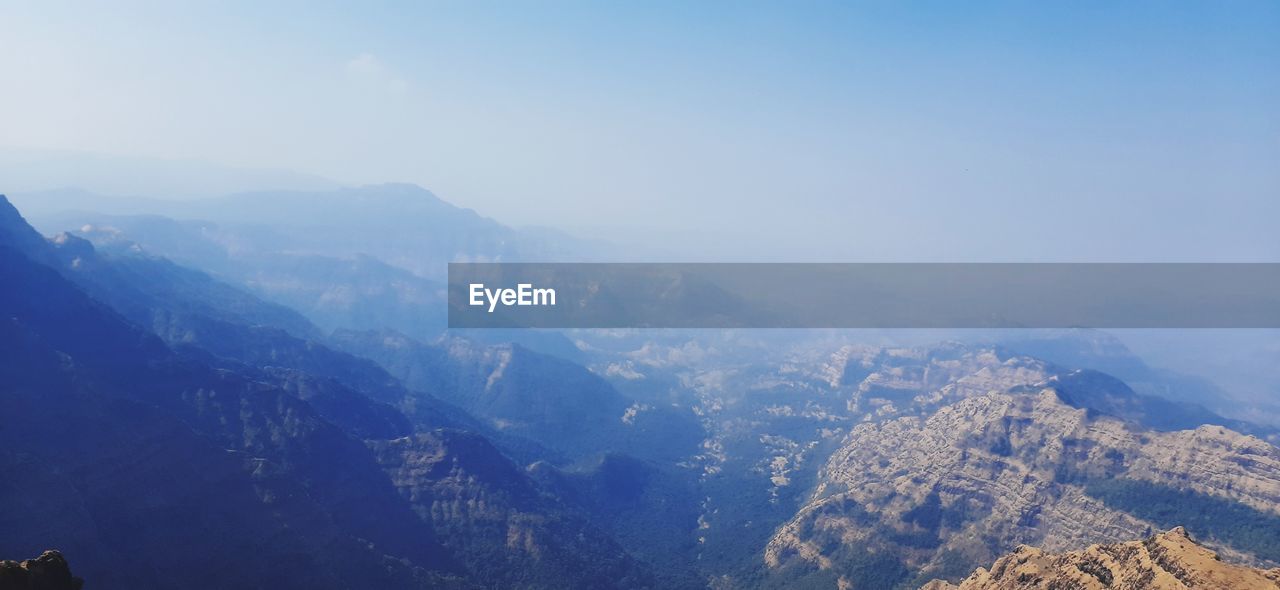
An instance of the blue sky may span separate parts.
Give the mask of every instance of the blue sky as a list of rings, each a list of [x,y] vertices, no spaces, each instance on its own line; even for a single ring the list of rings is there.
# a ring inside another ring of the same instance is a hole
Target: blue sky
[[[1280,2],[1200,2],[534,3],[167,3],[73,4],[0,2],[1,145],[207,160],[231,165],[286,168],[352,182],[410,181],[508,223],[552,225],[607,236],[658,236],[717,257],[731,253],[757,259],[1277,259],[1280,249],[1273,227],[1280,209]]]

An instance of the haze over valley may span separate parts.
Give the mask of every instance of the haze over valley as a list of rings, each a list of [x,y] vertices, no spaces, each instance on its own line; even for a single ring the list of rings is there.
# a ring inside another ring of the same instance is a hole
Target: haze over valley
[[[1038,329],[1000,310],[1089,306],[1145,276],[1102,275],[1105,289],[1036,275],[1030,297],[976,272],[904,282],[927,298],[899,297],[874,280],[823,290],[810,281],[771,281],[753,265],[727,265],[766,301],[825,323],[836,309],[869,311],[876,329],[762,329],[733,319],[765,309],[720,284],[657,263],[1031,263],[1194,263],[1248,273],[1280,262],[1280,5],[1272,3],[586,3],[0,2],[0,439],[0,590],[445,589],[935,590],[1280,589],[1280,330],[1077,327]],[[609,281],[611,265],[579,282],[529,283],[544,305],[519,307],[520,285],[483,280],[481,303],[496,328],[450,329],[458,264],[498,272],[508,263],[656,263],[655,280]],[[1176,280],[1107,305],[1129,319],[1156,309],[1165,293],[1196,311],[1201,293],[1220,294],[1225,317],[1244,317],[1276,293],[1226,280]],[[575,285],[606,311],[586,328],[519,328],[515,312],[550,313],[577,305]],[[902,329],[894,320],[945,308],[977,329]],[[654,329],[708,323],[608,322],[638,308],[662,318],[713,317],[736,329]],[[790,297],[808,288],[824,297],[807,306]],[[887,308],[858,304],[869,293],[891,301]]]
[[[550,587],[915,587],[935,578],[957,581],[1024,543],[1057,552],[1140,539],[1178,525],[1235,564],[1267,568],[1280,561],[1280,457],[1277,421],[1211,380],[1150,365],[1112,335],[1098,331],[796,331],[614,330],[451,332],[445,328],[440,267],[449,260],[515,261],[556,255],[581,243],[566,235],[529,235],[454,206],[415,186],[391,185],[308,193],[260,193],[181,201],[135,201],[55,192],[36,195],[40,235],[5,201],[7,349],[24,352],[6,361],[8,401],[33,416],[24,429],[8,431],[6,462],[13,477],[4,502],[41,508],[10,524],[3,551],[18,557],[57,547],[70,559],[76,574],[103,586],[193,584],[214,574],[191,557],[204,550],[246,564],[218,580],[275,580],[277,586],[364,584],[376,570],[380,587],[491,586]],[[133,528],[158,510],[143,498],[153,497],[182,522],[221,510],[237,518],[174,528]],[[180,458],[206,474],[162,478]],[[1173,507],[1155,512],[1138,500],[1156,495]],[[139,556],[151,566],[121,571],[120,560]],[[219,495],[206,495],[211,469],[217,469]],[[125,460],[137,474],[112,481]],[[275,554],[303,547],[307,559]],[[113,425],[136,422],[127,438]]]

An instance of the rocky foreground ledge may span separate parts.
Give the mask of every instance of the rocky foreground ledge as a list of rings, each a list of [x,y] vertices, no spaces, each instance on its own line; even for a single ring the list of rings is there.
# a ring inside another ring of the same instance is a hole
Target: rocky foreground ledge
[[[19,562],[7,560],[0,560],[0,590],[81,590],[84,581],[72,576],[67,561],[59,551],[50,550],[35,558]]]
[[[1128,589],[1177,590],[1192,588],[1209,590],[1228,589],[1235,590],[1280,589],[1280,568],[1264,570],[1223,563],[1215,553],[1195,543],[1181,526],[1145,540],[1092,546],[1084,550],[1059,554],[1049,554],[1033,547],[1023,546],[996,561],[990,569],[980,568],[957,585],[935,579],[920,590],[995,590],[1072,588],[1081,590]]]

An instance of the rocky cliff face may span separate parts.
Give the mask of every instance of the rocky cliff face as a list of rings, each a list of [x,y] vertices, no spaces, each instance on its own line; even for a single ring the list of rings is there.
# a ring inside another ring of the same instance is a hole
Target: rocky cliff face
[[[247,586],[300,587],[352,584],[359,580],[388,587],[412,587],[412,568],[384,563],[382,556],[393,553],[428,568],[444,561],[430,528],[417,523],[362,444],[321,419],[305,402],[232,372],[220,371],[177,357],[161,343],[78,290],[55,271],[8,248],[0,247],[0,351],[0,402],[15,419],[0,427],[0,505],[7,507],[0,519],[0,554],[21,555],[45,547],[59,547],[76,558],[81,574],[102,588]],[[120,568],[118,564],[145,555],[148,567]]]
[[[25,224],[0,196],[0,390],[0,407],[14,417],[0,428],[0,555],[27,555],[46,547],[59,547],[76,560],[77,570],[95,588],[378,588],[471,587],[470,580],[498,580],[529,588],[645,586],[641,567],[605,535],[590,535],[581,520],[548,518],[553,508],[518,469],[510,482],[486,470],[517,469],[477,434],[425,447],[435,464],[467,467],[455,480],[453,468],[408,482],[460,507],[461,517],[440,520],[419,516],[420,505],[404,495],[399,471],[384,465],[382,448],[361,438],[405,435],[433,412],[414,412],[412,421],[387,402],[373,402],[368,395],[390,394],[384,399],[398,402],[407,392],[375,364],[272,330],[272,338],[254,338],[255,330],[224,310],[245,299],[227,302],[136,285],[173,274],[120,274],[112,259],[94,259],[89,245],[64,240],[63,260],[48,243],[20,238]],[[192,345],[163,341],[146,320],[157,310],[172,311],[193,327],[210,317],[233,330],[203,330]],[[474,497],[495,503],[512,495],[540,500],[505,511],[517,522],[516,537],[482,534],[493,511],[465,504]],[[553,554],[561,542],[579,544]],[[576,548],[606,548],[596,555]],[[563,555],[599,557],[572,561]]]
[[[530,477],[482,437],[461,431],[439,430],[388,441],[369,441],[369,445],[404,499],[408,501],[420,518],[440,534],[450,551],[470,567],[472,579],[487,587],[560,588],[639,588],[655,586],[652,573],[609,537],[541,488]]]
[[[1090,546],[1083,550],[1052,554],[1026,545],[999,559],[988,569],[980,568],[957,585],[938,580],[928,583],[920,590],[1006,590],[1068,588],[1084,590],[1100,590],[1108,588],[1137,588],[1155,590],[1179,590],[1193,588],[1212,590],[1272,590],[1280,588],[1280,569],[1263,570],[1225,563],[1213,552],[1195,543],[1181,526],[1144,540]]]
[[[863,552],[898,555],[905,571],[922,571],[932,577],[958,577],[1020,544],[1038,545],[1051,551],[1145,536],[1158,529],[1165,513],[1142,503],[1145,495],[1183,503],[1169,512],[1224,511],[1244,523],[1274,519],[1280,502],[1280,450],[1259,439],[1216,426],[1202,426],[1192,430],[1160,432],[1068,404],[1052,379],[1044,387],[975,396],[942,408],[927,417],[910,416],[855,426],[827,463],[813,497],[772,539],[765,554],[767,564],[776,570],[804,561],[820,570],[837,571]],[[1213,543],[1234,558],[1259,563],[1276,559],[1274,533],[1259,531],[1259,540],[1215,527]]]
[[[1085,535],[1089,525],[1102,523],[1106,541],[1133,538],[1186,521],[1119,506],[1136,488],[1097,491],[1091,477],[1103,474],[1108,442],[1058,441],[1071,430],[1045,432],[1042,439],[1009,440],[982,431],[989,420],[997,431],[1006,417],[999,412],[981,420],[939,420],[923,426],[942,411],[991,394],[1028,399],[1052,389],[1055,411],[1091,422],[1109,416],[1110,423],[1157,436],[1210,423],[1231,424],[1202,408],[1180,405],[1135,392],[1124,383],[1100,373],[1065,368],[1003,349],[950,343],[914,348],[799,342],[792,346],[759,346],[750,339],[701,347],[649,337],[618,343],[586,336],[582,343],[586,349],[615,351],[592,367],[622,392],[647,404],[676,403],[692,405],[706,432],[702,453],[690,465],[697,471],[700,502],[696,542],[698,566],[731,588],[762,585],[832,587],[842,578],[860,588],[893,588],[943,575],[954,581],[1016,546],[1026,527],[1035,528],[1042,502],[1085,513],[1098,505],[1127,525],[1101,519],[1080,525],[1070,535]],[[972,446],[962,464],[986,452],[997,466],[1011,462],[1015,447],[1029,455],[1054,440],[1067,447],[1066,460],[1045,464],[1041,480],[1051,493],[1020,498],[1013,523],[1025,512],[1023,524],[970,525],[1001,509],[992,498],[1018,497],[1021,480],[989,481],[1000,468],[976,467],[965,484],[948,490],[940,475],[952,469],[926,453],[909,455],[922,440],[955,438],[955,453]],[[865,480],[836,481],[843,468],[901,481],[876,492],[888,506],[860,504],[855,493],[834,498]],[[1169,464],[1161,493],[1182,502],[1181,469],[1192,463]],[[1225,511],[1246,505],[1228,497],[1189,492],[1193,506],[1207,497],[1220,500]],[[1086,444],[1096,458],[1085,471],[1074,458]],[[1268,533],[1257,531],[1264,542],[1247,543],[1249,553],[1267,554]],[[861,448],[869,451],[847,467],[840,466]],[[1075,517],[1063,515],[1059,519],[1071,527]],[[1054,494],[1064,490],[1083,500]]]

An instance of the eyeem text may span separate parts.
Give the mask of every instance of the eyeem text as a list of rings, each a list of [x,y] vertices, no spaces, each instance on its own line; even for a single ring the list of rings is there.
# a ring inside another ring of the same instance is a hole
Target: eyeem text
[[[469,283],[469,305],[474,306],[487,306],[489,314],[493,312],[499,304],[506,306],[554,306],[556,302],[556,294],[554,289],[548,288],[534,288],[532,284],[526,283],[519,284],[514,288],[501,288],[489,289],[482,283]]]

